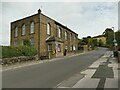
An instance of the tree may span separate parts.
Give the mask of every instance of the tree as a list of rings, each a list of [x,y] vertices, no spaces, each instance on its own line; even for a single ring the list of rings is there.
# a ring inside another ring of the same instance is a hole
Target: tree
[[[82,43],[86,44],[87,46],[88,42],[88,39],[85,37],[82,38]]]
[[[92,36],[87,36],[88,39],[92,38],[90,37]]]
[[[100,38],[99,42],[98,42],[100,47],[103,46],[103,43],[101,39]]]
[[[95,39],[93,38],[92,42],[94,46],[98,46],[98,44],[97,39]]]
[[[88,37],[83,37],[82,39],[82,43],[89,46],[90,44],[90,42],[91,36],[86,36]]]
[[[106,42],[107,46],[112,47],[113,45],[114,36],[114,32],[111,28],[107,28],[103,33],[103,36],[104,34],[106,38]]]
[[[98,44],[97,39],[93,38],[90,38],[89,40],[89,44],[88,45],[93,49],[98,46]]]
[[[117,31],[115,34],[117,43],[119,48],[120,48],[120,31]]]

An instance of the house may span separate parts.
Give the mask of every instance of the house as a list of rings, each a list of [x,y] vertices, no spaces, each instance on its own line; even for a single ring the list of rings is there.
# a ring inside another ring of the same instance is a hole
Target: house
[[[13,22],[11,22],[11,46],[13,46],[24,45],[24,41],[27,39],[29,39],[30,43],[30,45],[36,48],[39,56],[51,54],[53,58],[54,57],[59,57],[64,55],[65,51],[67,51],[67,53],[72,52],[77,50],[78,40],[78,34],[73,31],[67,27],[58,22],[43,14],[42,14],[40,9],[39,9],[37,14],[31,15],[33,16],[26,17],[22,19],[17,20]],[[52,53],[49,53],[50,52]]]
[[[104,44],[102,46],[106,45],[106,39],[105,35],[97,35],[99,36],[95,36],[92,38],[97,39],[97,42]]]

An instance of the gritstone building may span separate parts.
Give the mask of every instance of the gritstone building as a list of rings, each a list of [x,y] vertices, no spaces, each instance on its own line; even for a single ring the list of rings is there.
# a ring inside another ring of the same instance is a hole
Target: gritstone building
[[[38,55],[41,56],[48,55],[50,51],[51,53],[51,57],[56,57],[63,56],[65,51],[66,51],[66,53],[72,52],[77,50],[78,48],[78,34],[73,31],[67,27],[58,22],[43,14],[42,14],[40,9],[39,9],[37,14],[31,15],[33,16],[26,17],[22,19],[11,22],[11,46],[17,46],[24,45],[24,41],[27,39],[29,39],[30,43],[30,45],[36,48],[38,52]]]
[[[97,39],[97,42],[102,42],[105,47],[106,43],[106,39],[105,35],[99,35],[92,38]]]

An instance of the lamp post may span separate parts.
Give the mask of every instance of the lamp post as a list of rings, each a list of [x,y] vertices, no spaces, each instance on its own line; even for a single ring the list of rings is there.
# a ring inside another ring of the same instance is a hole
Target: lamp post
[[[114,57],[117,57],[118,56],[117,47],[116,49],[117,43],[117,42],[115,38],[116,37],[115,34],[114,27],[111,27],[114,29],[112,29],[114,33],[114,41],[113,39],[114,47]]]
[[[115,34],[114,27],[112,27],[112,29],[114,33],[114,41],[113,39],[114,46],[115,52],[116,50],[117,42],[115,38],[116,37]]]

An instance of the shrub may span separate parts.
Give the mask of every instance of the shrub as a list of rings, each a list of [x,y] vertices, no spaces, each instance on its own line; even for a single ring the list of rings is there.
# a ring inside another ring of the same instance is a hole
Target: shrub
[[[37,54],[37,50],[33,47],[27,46],[19,46],[15,47],[9,46],[2,46],[2,57],[5,58],[13,57],[24,56],[33,56]]]

